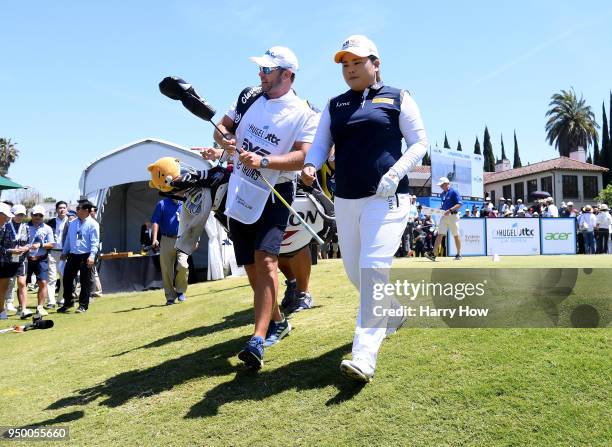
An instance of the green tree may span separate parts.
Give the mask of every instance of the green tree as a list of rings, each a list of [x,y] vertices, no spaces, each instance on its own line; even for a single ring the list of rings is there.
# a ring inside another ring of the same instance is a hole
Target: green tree
[[[485,128],[483,143],[484,147],[484,166],[483,168],[485,172],[495,172],[495,158],[493,152],[492,146],[488,129],[487,125]]]
[[[598,165],[600,165],[601,161],[600,151],[599,148],[599,144],[598,139],[595,139],[594,142],[593,162],[593,164]]]
[[[476,138],[474,146],[474,154],[482,155],[481,150],[481,149],[478,137],[476,135]]]
[[[451,149],[450,145],[449,145],[446,133],[445,131],[444,145],[442,146],[447,149]]]
[[[514,155],[513,168],[517,168],[522,167],[522,163],[520,158],[519,151],[516,134],[516,131],[514,131]]]
[[[422,160],[421,164],[424,166],[431,166],[431,160],[429,155],[429,151],[428,150],[422,159]]]
[[[11,164],[15,162],[19,155],[19,151],[16,147],[16,143],[12,143],[11,139],[0,138],[0,175],[6,176],[11,165]]]
[[[590,151],[589,150],[588,155],[586,159],[586,162],[590,164],[593,164],[593,159],[592,159]]]
[[[607,187],[600,191],[599,195],[596,197],[595,201],[599,203],[605,203],[609,206],[612,206],[612,183],[607,185]]]
[[[462,146],[460,140],[458,140],[457,151],[462,151]]]
[[[504,160],[508,160],[508,158],[506,157],[504,144],[503,139],[503,134],[500,134],[501,140],[501,159]]]
[[[545,129],[546,129],[548,142],[556,147],[560,155],[568,157],[570,153],[579,147],[583,147],[586,150],[592,143],[594,139],[598,138],[597,129],[600,126],[596,123],[594,114],[591,109],[585,102],[582,96],[578,99],[573,88],[569,91],[563,90],[559,93],[553,94],[549,106],[550,108],[546,114],[548,118]]]

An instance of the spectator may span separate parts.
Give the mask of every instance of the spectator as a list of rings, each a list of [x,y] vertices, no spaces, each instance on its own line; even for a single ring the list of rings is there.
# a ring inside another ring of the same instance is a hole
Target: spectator
[[[7,293],[10,278],[14,277],[18,266],[11,262],[12,260],[13,241],[9,234],[10,232],[7,227],[9,221],[13,216],[8,204],[0,201],[0,320],[6,320],[8,316],[5,308],[4,297]]]
[[[585,254],[595,254],[595,247],[594,232],[596,224],[596,219],[592,212],[592,208],[590,205],[586,205],[583,210],[583,212],[578,219],[578,223],[579,229],[583,235],[584,238]]]
[[[160,262],[166,302],[167,305],[175,304],[177,298],[180,303],[185,300],[185,293],[187,289],[188,269],[183,264],[177,261],[177,253],[175,245],[178,234],[181,204],[177,201],[169,198],[164,198],[158,202],[155,209],[151,220],[152,224],[152,248],[160,248]]]
[[[151,220],[146,220],[142,226],[141,225],[140,236],[140,243],[142,247],[150,247],[152,243],[152,225],[150,221]]]
[[[517,202],[516,212],[518,213],[520,211],[525,209],[527,207],[523,204],[523,200],[522,199],[518,199]]]
[[[61,286],[61,274],[58,270],[58,264],[60,260],[62,248],[62,237],[65,226],[67,228],[68,219],[67,212],[68,214],[67,203],[64,201],[58,201],[55,206],[57,217],[50,219],[48,223],[54,234],[54,246],[48,251],[48,288],[47,309],[56,308],[56,286],[59,279],[60,284],[58,296],[61,298],[63,290]]]
[[[18,300],[20,305],[17,315],[25,319],[33,313],[27,307],[27,295],[26,272],[27,254],[30,250],[29,241],[28,226],[23,221],[27,212],[23,205],[17,203],[11,210],[13,217],[11,221],[7,224],[9,233],[11,233],[13,248],[11,262],[17,264],[15,275],[16,276]]]
[[[600,211],[596,218],[597,246],[597,254],[608,254],[608,242],[610,234],[610,228],[612,224],[612,218],[608,210],[607,204],[602,204],[599,208]]]
[[[36,276],[38,287],[37,296],[38,300],[37,307],[37,314],[41,316],[48,315],[43,305],[48,296],[47,286],[48,274],[48,253],[55,245],[54,235],[51,227],[43,222],[45,210],[41,205],[36,205],[31,210],[31,222],[28,227],[30,248],[27,265],[28,277],[32,274]]]
[[[546,211],[548,216],[546,217],[555,217],[555,218],[559,217],[559,211],[557,207],[554,203],[554,199],[552,197],[548,197],[545,201],[547,205],[547,209]]]
[[[98,255],[97,255],[92,269],[92,274],[91,301],[96,297],[102,296],[102,288],[101,283],[98,272],[97,266],[98,260]],[[97,213],[98,209],[96,206],[92,206],[90,213],[90,217],[100,224],[97,220]],[[98,254],[102,246],[102,241],[99,241],[99,247]]]
[[[92,271],[99,248],[99,224],[89,216],[93,206],[90,202],[84,201],[77,206],[77,214],[78,218],[70,223],[65,242],[63,246],[62,259],[67,261],[64,270],[64,304],[56,311],[60,313],[67,313],[69,309],[73,307],[73,295],[74,283],[77,273],[80,273],[81,290],[79,296],[79,306],[76,313],[85,313],[88,309],[91,292],[92,276]]]

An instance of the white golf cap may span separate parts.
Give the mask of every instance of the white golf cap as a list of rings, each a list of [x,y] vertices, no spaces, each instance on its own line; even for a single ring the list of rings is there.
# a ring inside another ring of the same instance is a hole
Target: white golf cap
[[[574,205],[573,202],[571,202],[571,201],[567,203],[567,206],[573,206]]]
[[[505,201],[505,198],[502,197],[498,200],[502,201]]]
[[[523,202],[522,199],[518,199],[517,202],[518,203],[522,203]]]
[[[26,214],[26,210],[25,206],[21,204],[16,204],[18,205],[14,205],[11,209],[11,213],[15,215],[23,214],[25,215]]]
[[[45,208],[41,205],[35,205],[35,206],[31,208],[30,213],[31,215],[38,214],[42,214],[44,217],[45,213]]]
[[[444,184],[450,184],[450,180],[446,177],[443,177],[439,178],[437,185],[440,186]]]
[[[343,41],[343,42],[339,51],[335,53],[334,60],[336,63],[340,63],[342,56],[346,53],[350,53],[360,57],[376,56],[376,58],[380,58],[376,47],[374,43],[364,35],[352,35]]]
[[[292,70],[294,72],[298,71],[299,66],[297,57],[289,48],[281,46],[275,46],[268,49],[262,57],[251,57],[249,59],[261,67],[265,67],[270,68],[279,67]]]
[[[9,205],[3,202],[0,202],[0,213],[10,218],[14,217],[14,215],[11,211],[11,209]]]
[[[490,201],[491,199],[488,195],[485,199],[486,201]]]

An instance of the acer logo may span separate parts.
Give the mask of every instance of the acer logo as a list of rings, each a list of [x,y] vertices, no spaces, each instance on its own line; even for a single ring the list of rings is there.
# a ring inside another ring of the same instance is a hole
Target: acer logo
[[[567,232],[568,233],[562,232],[558,232],[560,233],[546,233],[545,238],[545,240],[567,240],[571,237],[569,236],[573,233]]]

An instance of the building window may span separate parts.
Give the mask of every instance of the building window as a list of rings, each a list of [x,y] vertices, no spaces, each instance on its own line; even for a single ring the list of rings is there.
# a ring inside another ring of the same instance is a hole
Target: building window
[[[527,180],[527,193],[529,197],[533,192],[537,191],[537,179]]]
[[[504,185],[503,188],[503,197],[507,200],[511,200],[512,194],[511,189],[511,185]]]
[[[578,198],[578,177],[575,175],[563,175],[562,178],[563,198]]]
[[[547,176],[549,177],[544,177],[540,179],[541,189],[543,191],[545,191],[552,195],[553,194],[552,185],[552,176]]]
[[[583,183],[584,199],[593,199],[599,194],[597,176],[583,176]]]
[[[514,196],[515,200],[516,200],[520,199],[524,201],[525,200],[524,193],[524,182],[514,183]]]
[[[490,192],[491,203],[495,204],[496,202],[496,195],[494,190]]]

